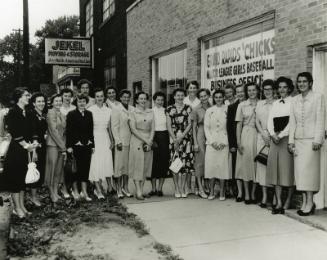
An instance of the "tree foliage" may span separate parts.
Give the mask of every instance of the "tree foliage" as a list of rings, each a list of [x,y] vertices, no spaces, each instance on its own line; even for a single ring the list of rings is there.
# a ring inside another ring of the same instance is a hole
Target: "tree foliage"
[[[37,40],[35,45],[31,44],[30,47],[30,86],[27,86],[33,91],[39,91],[40,84],[45,83],[52,83],[52,65],[46,65],[44,56],[45,48],[44,43],[46,37],[74,37],[79,35],[79,16],[63,16],[53,20],[47,20],[43,27],[36,31],[35,35]],[[8,104],[13,89],[18,86],[19,80],[22,76],[21,72],[19,77],[19,71],[23,71],[22,65],[23,61],[22,47],[23,45],[23,37],[19,38],[18,33],[12,33],[0,40],[0,103]]]

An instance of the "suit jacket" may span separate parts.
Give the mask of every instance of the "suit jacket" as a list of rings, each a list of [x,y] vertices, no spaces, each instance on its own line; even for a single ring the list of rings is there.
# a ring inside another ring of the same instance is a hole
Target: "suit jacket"
[[[49,110],[47,115],[48,133],[46,140],[46,145],[49,146],[58,146],[61,151],[65,151],[66,149],[65,141],[66,121],[65,117],[60,111],[56,111],[54,108]]]
[[[67,135],[66,146],[70,148],[79,143],[84,146],[89,146],[93,148],[94,148],[93,122],[93,117],[91,112],[87,110],[84,111],[84,117],[82,114],[78,109],[74,109],[76,110],[70,111],[67,115]]]
[[[123,105],[122,105],[118,107],[120,108],[114,108],[112,112],[111,124],[112,132],[115,142],[116,145],[120,143],[124,146],[130,146],[131,132],[129,124],[129,113],[133,111],[133,107],[132,106],[128,106],[128,110],[127,111]]]
[[[237,100],[236,102],[228,106],[227,113],[227,133],[229,145],[230,148],[237,148],[237,136],[236,138],[237,123],[235,120],[235,118],[238,106],[240,102]]]

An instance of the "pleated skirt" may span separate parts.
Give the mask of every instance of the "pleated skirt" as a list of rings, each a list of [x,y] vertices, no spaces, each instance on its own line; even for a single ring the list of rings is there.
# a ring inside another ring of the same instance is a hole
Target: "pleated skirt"
[[[294,185],[294,163],[293,156],[288,150],[288,136],[281,139],[277,146],[275,143],[271,142],[268,158],[267,169],[267,183],[271,185],[277,185],[282,186],[289,187]]]

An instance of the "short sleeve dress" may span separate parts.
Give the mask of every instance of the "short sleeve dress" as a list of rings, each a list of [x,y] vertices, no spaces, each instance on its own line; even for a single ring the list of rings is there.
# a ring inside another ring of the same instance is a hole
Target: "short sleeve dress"
[[[178,133],[182,134],[187,127],[189,123],[189,119],[191,116],[192,110],[190,106],[186,105],[179,111],[175,105],[170,105],[166,110],[166,115],[170,117],[171,121],[171,126],[174,133],[176,136]],[[190,173],[194,170],[194,155],[193,148],[192,129],[186,135],[180,144],[177,153],[179,157],[182,161],[184,165],[180,172],[183,174]],[[175,158],[174,156],[175,152],[174,145],[172,138],[170,138],[170,143],[169,147],[170,151],[170,158],[172,162]]]
[[[236,114],[235,121],[242,123],[241,144],[244,148],[242,156],[238,151],[237,157],[236,166],[235,178],[245,181],[255,181],[256,177],[256,165],[254,161],[257,151],[257,132],[255,123],[256,121],[256,117],[255,113],[256,103],[252,103],[248,100],[247,100],[240,103],[237,110]]]

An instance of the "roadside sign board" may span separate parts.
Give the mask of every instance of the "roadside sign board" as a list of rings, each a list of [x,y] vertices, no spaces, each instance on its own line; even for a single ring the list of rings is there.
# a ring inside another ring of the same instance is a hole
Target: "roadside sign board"
[[[45,38],[45,63],[47,64],[69,66],[86,67],[90,68],[93,67],[93,53],[92,42],[91,38]]]

